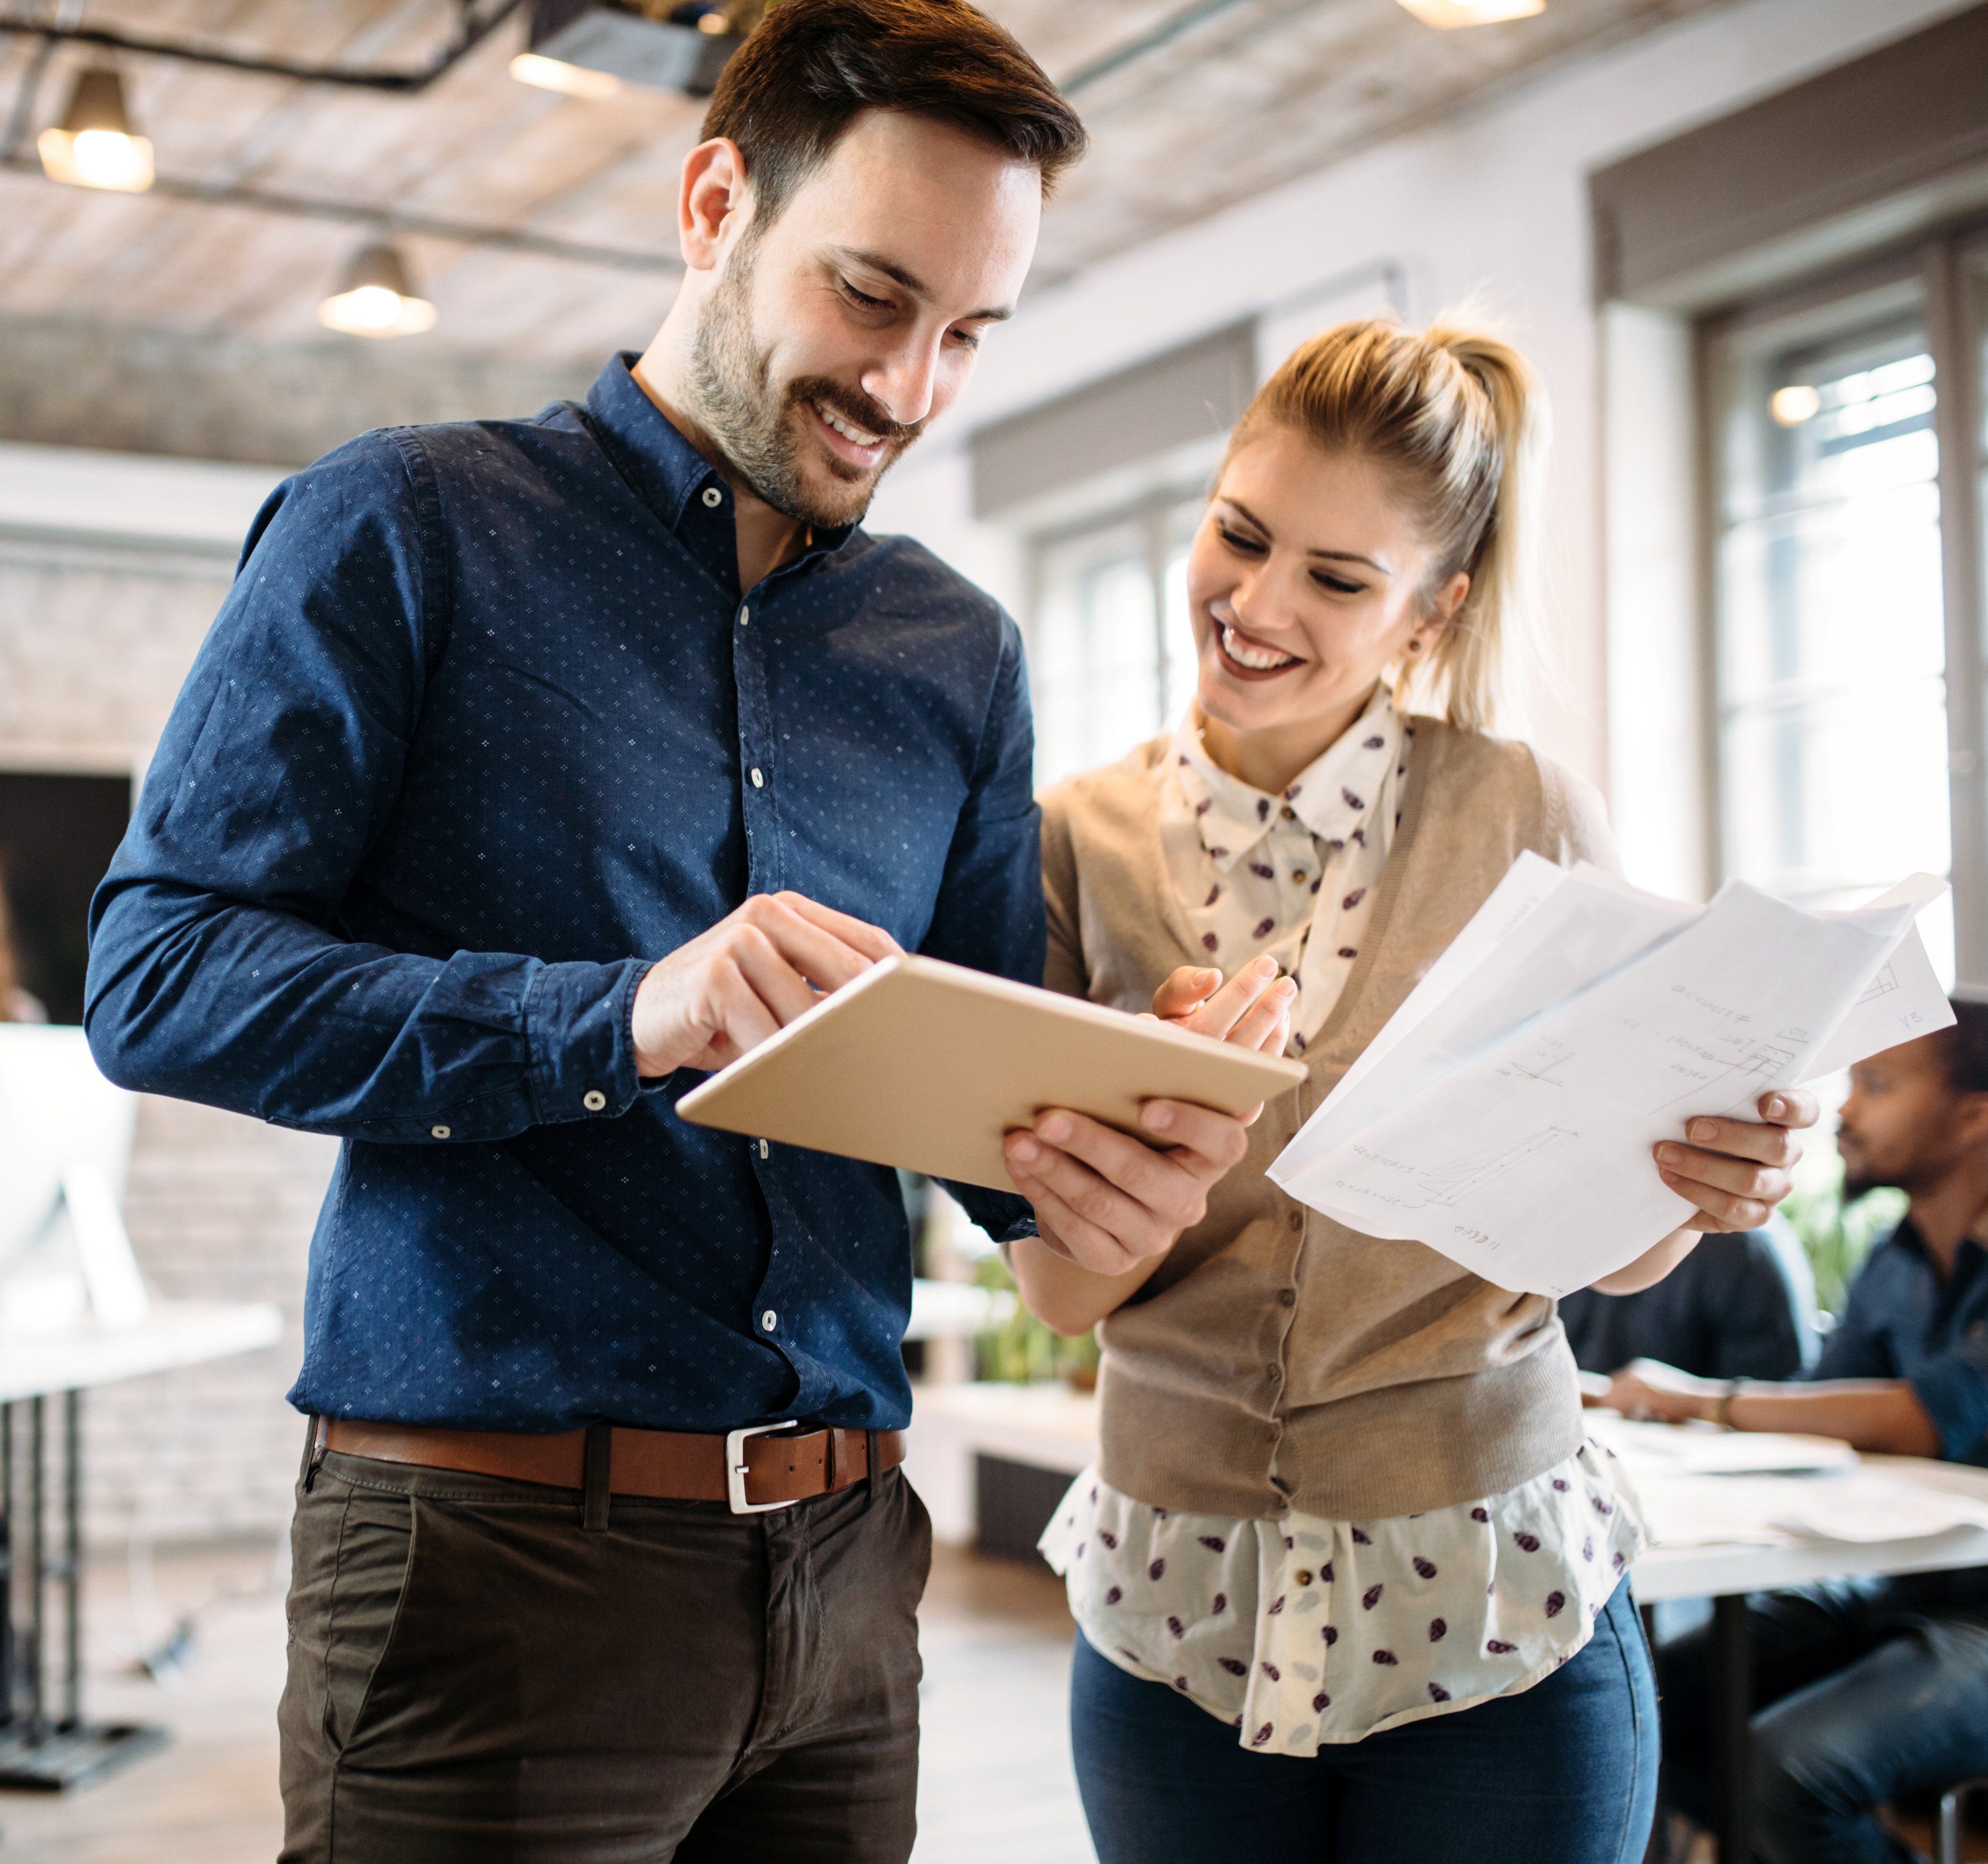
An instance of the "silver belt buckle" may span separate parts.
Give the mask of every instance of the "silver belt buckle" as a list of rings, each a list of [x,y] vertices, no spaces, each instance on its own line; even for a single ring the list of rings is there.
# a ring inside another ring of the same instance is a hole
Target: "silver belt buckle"
[[[746,1498],[746,1483],[748,1467],[745,1459],[745,1445],[748,1438],[795,1427],[798,1420],[790,1419],[779,1423],[736,1429],[726,1433],[725,1450],[726,1489],[730,1512],[735,1515],[752,1514],[776,1511],[796,1504],[789,1501],[752,1504]]]

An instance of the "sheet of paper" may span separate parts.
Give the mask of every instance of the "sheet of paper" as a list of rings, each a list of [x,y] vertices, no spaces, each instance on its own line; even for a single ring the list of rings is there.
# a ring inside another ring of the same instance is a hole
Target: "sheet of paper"
[[[1684,1426],[1626,1420],[1611,1412],[1590,1411],[1584,1415],[1591,1436],[1614,1453],[1638,1481],[1673,1475],[1725,1475],[1842,1471],[1858,1467],[1858,1453],[1839,1440],[1807,1435],[1719,1430],[1708,1426]]]
[[[1988,1503],[1910,1481],[1880,1471],[1861,1469],[1853,1474],[1805,1482],[1791,1479],[1780,1484],[1769,1513],[1772,1525],[1805,1538],[1861,1544],[1922,1538],[1967,1528],[1988,1529]]]
[[[1368,1067],[1349,1075],[1271,1167],[1270,1176],[1296,1198],[1367,1234],[1419,1240],[1503,1287],[1558,1295],[1589,1285],[1638,1256],[1678,1226],[1691,1207],[1656,1177],[1649,1150],[1697,1114],[1748,1113],[1760,1092],[1810,1079],[1833,1052],[1830,1038],[1881,978],[1887,963],[1910,975],[1912,954],[1898,951],[1916,911],[1943,884],[1921,876],[1875,905],[1836,915],[1807,912],[1734,882],[1703,910],[1660,900],[1584,867],[1549,886],[1535,870],[1520,876],[1495,924],[1464,934],[1472,947],[1427,997]],[[1866,1053],[1893,1040],[1871,1015],[1846,1040]],[[1914,985],[1915,1014],[1932,1014]]]

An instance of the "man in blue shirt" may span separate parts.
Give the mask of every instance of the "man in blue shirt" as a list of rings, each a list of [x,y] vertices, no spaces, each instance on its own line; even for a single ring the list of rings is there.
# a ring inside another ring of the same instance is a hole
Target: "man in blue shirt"
[[[1807,1432],[1840,1437],[1864,1450],[1988,1465],[1988,1001],[1955,1001],[1956,1026],[1885,1052],[1854,1067],[1838,1133],[1848,1200],[1888,1184],[1909,1194],[1908,1214],[1865,1264],[1807,1383],[1761,1385],[1696,1379],[1645,1361],[1617,1376],[1608,1402],[1625,1412],[1674,1419],[1707,1418],[1740,1430]],[[1988,1774],[1988,1569],[1802,1588],[1749,1600],[1756,1658],[1754,1844],[1774,1864],[1909,1864],[1912,1855],[1874,1816],[1882,1804]],[[1706,1805],[1709,1650],[1701,1633],[1659,1653],[1668,1788],[1682,1810],[1702,1819]]]
[[[1816,1357],[1813,1278],[1798,1238],[1777,1215],[1756,1230],[1706,1234],[1664,1280],[1634,1294],[1606,1295],[1590,1288],[1560,1298],[1559,1315],[1577,1363],[1584,1372],[1608,1375],[1639,1358],[1653,1359],[1696,1375],[1715,1379],[1783,1379],[1799,1376]]]
[[[925,1515],[894,1471],[911,1403],[899,1348],[911,1294],[909,1238],[893,1173],[685,1125],[672,1110],[685,1090],[898,948],[1036,981],[1044,944],[1026,687],[1018,631],[992,602],[915,545],[857,529],[879,474],[960,393],[983,334],[1011,312],[1033,252],[1043,189],[1082,148],[1082,127],[1026,52],[964,0],[783,0],[729,65],[680,184],[685,285],[649,350],[610,362],[584,403],[514,420],[370,434],[286,482],[261,512],[94,908],[88,1028],[112,1078],[344,1139],[312,1251],[296,1404],[313,1418],[296,1515],[289,1677],[281,1714],[287,1859],[902,1859],[911,1837]],[[1162,1153],[1072,1117],[1034,1177],[1095,1225],[1066,1241],[1019,1195],[959,1192],[996,1238],[1040,1231],[1100,1269],[1167,1248],[1245,1144],[1239,1125],[1195,1108],[1153,1106]]]

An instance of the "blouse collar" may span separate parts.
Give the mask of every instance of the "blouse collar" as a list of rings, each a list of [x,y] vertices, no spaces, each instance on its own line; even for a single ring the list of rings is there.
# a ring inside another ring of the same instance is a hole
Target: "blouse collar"
[[[1226,872],[1273,829],[1286,809],[1314,835],[1336,850],[1361,831],[1364,822],[1399,755],[1402,724],[1384,685],[1379,685],[1366,708],[1341,736],[1302,771],[1279,797],[1264,793],[1219,768],[1208,755],[1192,707],[1175,734],[1173,746],[1177,778],[1193,812],[1204,849],[1220,871]]]

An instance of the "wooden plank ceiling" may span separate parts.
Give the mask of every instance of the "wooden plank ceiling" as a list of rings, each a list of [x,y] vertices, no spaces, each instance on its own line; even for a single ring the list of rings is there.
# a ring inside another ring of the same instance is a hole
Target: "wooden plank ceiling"
[[[1542,68],[1730,0],[1554,0],[1536,18],[1449,33],[1429,30],[1389,0],[989,0],[989,8],[1073,93],[1095,137],[1090,157],[1069,177],[1046,222],[1035,285],[1068,276],[1103,257],[1447,112]],[[701,103],[631,87],[604,100],[567,99],[515,82],[506,69],[524,29],[512,21],[425,92],[409,96],[296,83],[152,57],[123,58],[133,111],[165,181],[346,204],[396,215],[522,232],[668,261],[673,254],[674,176],[702,119]],[[32,164],[33,131],[58,117],[83,52],[63,48],[43,76],[20,147],[0,174],[0,316],[63,316],[285,339],[316,333],[315,309],[367,228],[233,203],[94,192],[49,184]],[[543,361],[590,356],[647,336],[669,301],[674,274],[504,250],[458,238],[399,235],[441,316],[431,343]],[[418,66],[450,35],[457,15],[451,0],[93,0],[86,24],[297,59]],[[0,42],[0,123],[13,117],[37,41],[20,34]],[[0,0],[25,13],[36,0]]]

